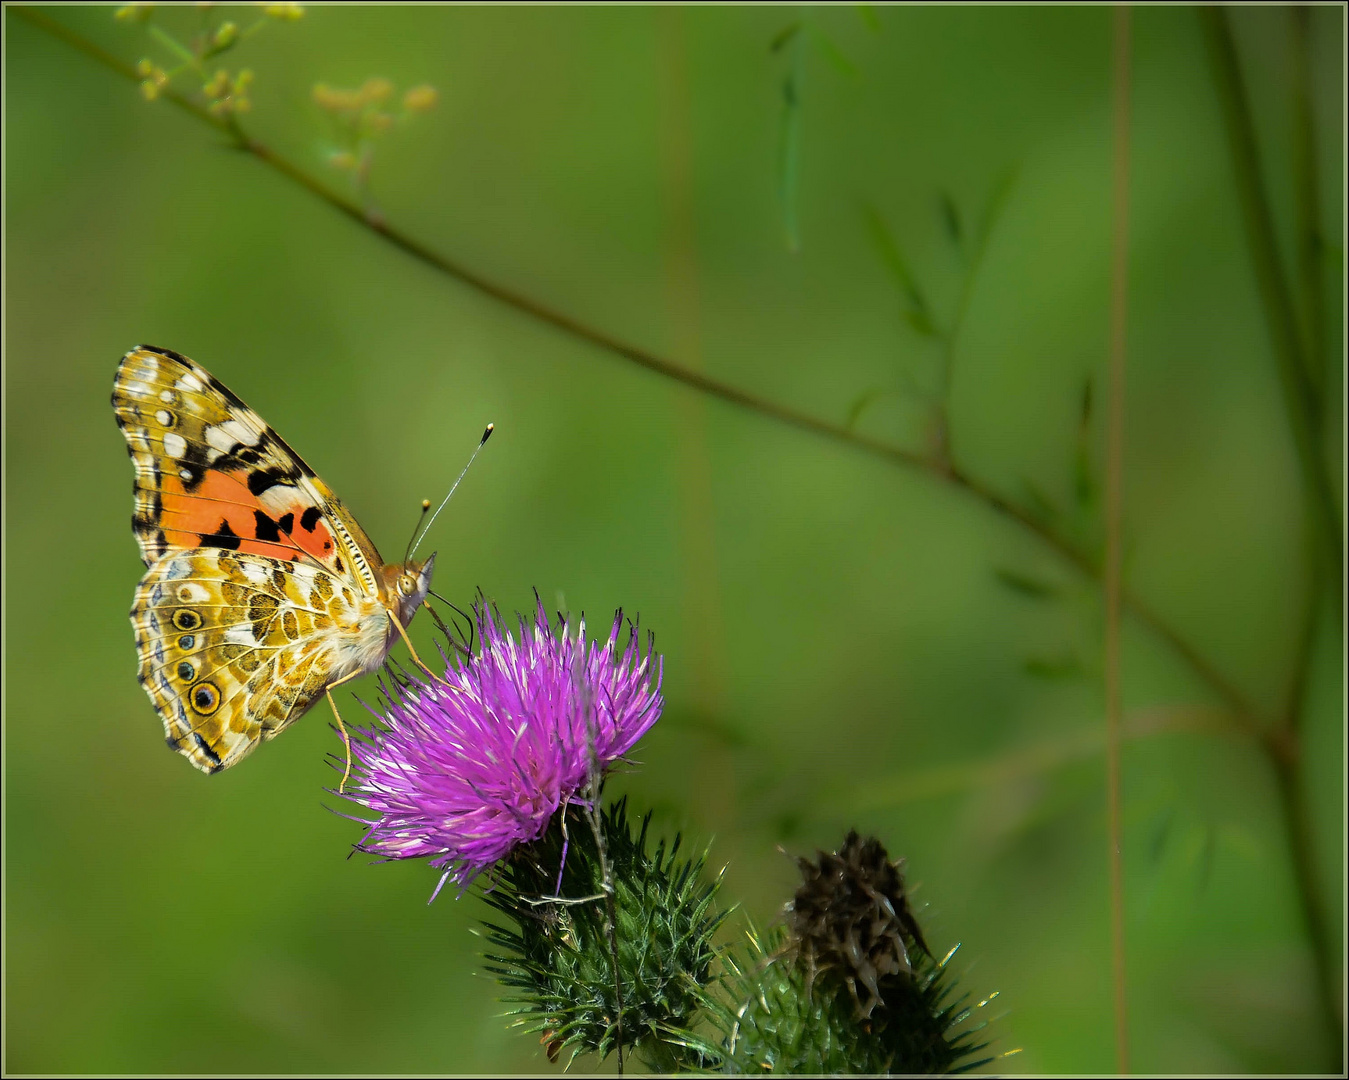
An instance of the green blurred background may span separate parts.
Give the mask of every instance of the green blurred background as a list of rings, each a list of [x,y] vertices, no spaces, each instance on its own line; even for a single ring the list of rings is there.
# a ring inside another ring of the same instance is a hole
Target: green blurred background
[[[995,1050],[1022,1049],[1000,1071],[1113,1070],[1100,594],[1030,533],[954,487],[687,390],[487,299],[401,253],[183,114],[5,10],[6,290],[5,1069],[9,1072],[554,1072],[535,1041],[510,1032],[469,930],[487,911],[475,896],[427,901],[435,871],[345,858],[360,830],[340,816],[325,755],[339,747],[323,707],[236,769],[209,779],[169,752],[136,675],[128,606],[142,569],[129,528],[131,472],[108,401],[118,357],[145,341],[198,360],[273,423],[342,496],[388,557],[406,541],[420,499],[443,492],[489,419],[499,432],[435,529],[439,590],[467,605],[478,586],[508,610],[542,598],[605,625],[615,606],[640,615],[665,658],[666,715],[637,753],[643,767],[614,784],[727,866],[725,900],[768,922],[794,886],[793,854],[836,845],[854,824],[906,858],[927,934],[978,996],[1000,990]],[[1079,446],[1100,476],[1110,254],[1110,10],[1101,8],[365,8],[311,7],[299,22],[273,24],[223,60],[256,71],[248,131],[341,188],[314,82],[353,87],[372,75],[440,90],[437,108],[379,141],[371,197],[388,220],[473,269],[620,337],[835,423],[873,391],[857,427],[870,436],[921,449],[942,349],[913,328],[866,211],[883,219],[940,323],[958,306],[981,217],[1010,175],[958,337],[950,409],[954,454],[966,470],[1087,547],[1100,539],[1100,501],[1073,502]],[[1307,590],[1303,497],[1204,42],[1193,10],[1145,7],[1134,12],[1125,540],[1127,582],[1269,717],[1288,695]],[[1335,1065],[1272,771],[1252,739],[1232,734],[1211,693],[1168,645],[1132,620],[1125,627],[1124,869],[1130,1047],[1138,1071],[1299,1071]],[[1336,930],[1332,968],[1341,971],[1343,753],[1341,628],[1325,604],[1303,720],[1320,895]],[[1292,21],[1287,8],[1232,12],[1287,264],[1293,263]],[[1343,8],[1315,9],[1309,37],[1329,312],[1330,402],[1341,394]],[[171,58],[110,8],[45,8],[48,15],[126,60]],[[1341,490],[1342,412],[1333,409],[1327,443]],[[186,35],[200,16],[191,7],[155,16]],[[1079,406],[1089,378],[1099,405],[1083,434]],[[952,242],[942,202],[955,206],[964,239]],[[800,19],[804,30],[774,52],[774,37]]]

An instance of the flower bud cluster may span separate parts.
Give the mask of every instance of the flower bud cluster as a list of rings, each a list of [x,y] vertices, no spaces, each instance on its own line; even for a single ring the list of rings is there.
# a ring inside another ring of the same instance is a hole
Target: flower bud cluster
[[[321,82],[313,87],[312,98],[316,105],[331,117],[336,129],[339,146],[328,154],[328,160],[333,167],[352,173],[358,186],[364,186],[372,163],[375,139],[397,126],[406,125],[414,114],[432,109],[439,98],[435,88],[425,84],[412,87],[398,97],[394,84],[386,78],[372,76],[356,89],[340,89]]]
[[[210,12],[217,6],[212,3],[200,3],[195,6],[203,13],[203,27],[183,42],[165,25],[148,26],[150,37],[173,54],[177,62],[175,66],[165,68],[150,58],[141,59],[137,67],[142,95],[149,102],[168,92],[174,80],[183,75],[198,78],[206,108],[218,118],[231,118],[252,108],[247,91],[253,79],[253,72],[246,68],[232,74],[223,68],[212,71],[207,62],[237,46],[274,20],[294,21],[304,15],[303,7],[297,4],[261,4],[264,15],[245,29],[229,18],[209,26]],[[157,13],[159,4],[127,4],[116,11],[115,16],[119,21],[148,24]]]

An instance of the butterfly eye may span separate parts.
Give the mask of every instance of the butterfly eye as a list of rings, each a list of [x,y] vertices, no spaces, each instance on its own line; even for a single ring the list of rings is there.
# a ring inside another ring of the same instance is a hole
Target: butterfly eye
[[[416,586],[416,582],[412,575],[408,574],[404,574],[399,578],[398,585],[398,589],[401,595],[406,596],[411,596],[415,590]]]

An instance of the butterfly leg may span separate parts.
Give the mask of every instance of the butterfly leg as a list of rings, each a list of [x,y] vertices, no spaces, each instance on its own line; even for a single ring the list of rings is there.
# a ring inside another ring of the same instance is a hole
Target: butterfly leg
[[[434,681],[449,685],[446,680],[437,675],[422,661],[414,648],[405,628],[391,610],[387,612],[391,621],[401,635],[411,654],[413,661]]]
[[[345,783],[350,775],[352,764],[351,746],[349,737],[331,692],[332,689],[359,676],[362,672],[355,672],[332,683],[325,691],[331,708],[337,721],[338,729],[346,750],[346,764],[343,778],[339,785],[339,794],[343,793]]]

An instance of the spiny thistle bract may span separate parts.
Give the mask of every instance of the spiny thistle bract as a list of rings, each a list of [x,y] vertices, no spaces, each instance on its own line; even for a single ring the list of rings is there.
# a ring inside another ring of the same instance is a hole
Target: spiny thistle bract
[[[541,1035],[551,1060],[570,1049],[572,1059],[584,1051],[606,1056],[619,1046],[640,1049],[651,1065],[670,1072],[690,1062],[688,1028],[703,1003],[716,951],[712,939],[725,916],[713,907],[719,882],[700,881],[706,857],[680,858],[678,835],[668,848],[663,840],[647,852],[649,813],[634,832],[627,819],[625,798],[597,815],[613,892],[612,934],[594,817],[574,804],[559,816],[540,840],[518,849],[502,867],[498,881],[484,894],[487,903],[513,920],[514,929],[488,922],[486,938],[497,951],[487,955],[490,971],[518,993],[507,1001],[519,1004],[517,1025]]]

